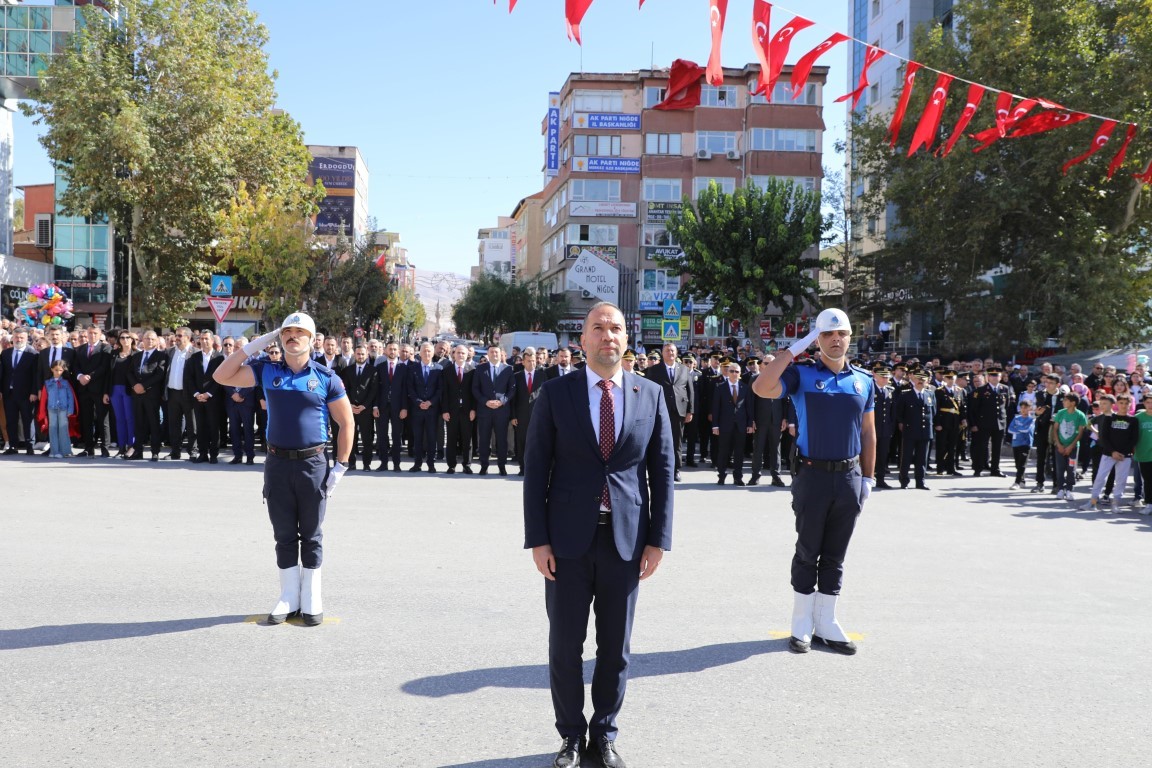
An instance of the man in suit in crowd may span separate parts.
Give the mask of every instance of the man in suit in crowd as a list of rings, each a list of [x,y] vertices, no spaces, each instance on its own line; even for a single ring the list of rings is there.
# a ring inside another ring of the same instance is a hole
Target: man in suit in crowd
[[[465,474],[474,474],[470,465],[471,457],[472,429],[476,414],[472,393],[472,379],[474,372],[471,368],[469,349],[466,345],[460,344],[453,348],[449,364],[444,368],[443,389],[441,400],[441,411],[446,433],[446,458],[448,465],[447,474],[454,474],[458,457]]]
[[[711,396],[716,384],[725,378],[720,363],[722,356],[718,354],[711,354],[702,369],[700,387],[696,389],[697,403],[697,411],[703,414],[702,418],[711,419]],[[708,461],[711,457],[714,466],[714,449],[716,440],[712,433],[710,423],[700,430],[701,444],[701,461]]]
[[[519,468],[518,474],[523,477],[525,462],[525,448],[533,407],[545,378],[543,373],[536,368],[536,356],[534,347],[527,347],[522,356],[523,360],[522,369],[514,374],[515,384],[511,408],[511,424],[515,430],[515,445]]]
[[[745,436],[752,433],[754,429],[753,412],[755,407],[753,395],[748,384],[741,380],[741,369],[737,362],[728,362],[725,368],[727,380],[716,383],[712,398],[712,415],[711,426],[713,434],[717,439],[716,467],[718,472],[718,485],[725,484],[728,468],[732,469],[734,485],[744,486],[742,469],[745,451]]]
[[[560,347],[556,353],[556,364],[548,368],[546,372],[547,381],[567,374],[573,372],[572,357],[569,347]]]
[[[349,463],[349,470],[355,470],[357,454],[361,457],[364,471],[369,471],[372,457],[375,428],[374,406],[377,401],[379,381],[376,369],[368,359],[368,348],[366,342],[360,341],[353,346],[352,363],[343,369],[341,376],[344,382],[353,414],[355,429]],[[361,446],[358,452],[357,445]]]
[[[681,480],[681,447],[684,424],[692,422],[695,395],[689,371],[685,366],[678,364],[678,349],[675,343],[669,342],[664,344],[661,350],[662,362],[650,366],[646,371],[646,379],[662,386],[670,419],[675,456],[675,480]]]
[[[338,342],[336,336],[327,336],[323,342],[323,351],[316,360],[338,374],[345,368],[343,358],[340,356]]]
[[[969,400],[969,422],[972,445],[972,461],[975,477],[986,471],[996,477],[1005,477],[999,466],[1004,432],[1007,426],[1009,413],[1015,413],[1015,402],[1010,388],[1000,382],[1002,370],[998,365],[986,369],[986,384],[975,388]]]
[[[28,455],[33,455],[35,424],[33,419],[34,405],[38,399],[42,381],[39,377],[38,353],[28,343],[28,329],[20,325],[12,331],[13,346],[0,353],[0,390],[3,394],[9,441],[5,455],[16,454],[19,447],[24,447]]]
[[[188,357],[184,366],[184,389],[191,395],[195,415],[198,455],[194,462],[216,464],[218,460],[220,422],[218,406],[223,394],[221,386],[212,376],[225,359],[224,355],[214,349],[214,338],[210,330],[202,330],[199,337],[199,350]]]
[[[563,742],[553,764],[558,768],[578,766],[587,751],[608,768],[621,768],[624,764],[616,750],[616,718],[622,706],[627,679],[630,637],[639,583],[654,573],[671,544],[674,456],[667,406],[661,388],[637,375],[622,372],[620,359],[627,348],[626,322],[619,308],[603,301],[593,306],[585,319],[582,344],[589,357],[585,372],[545,383],[536,401],[526,448],[527,469],[524,487],[525,548],[531,549],[535,566],[544,577],[549,630],[549,671],[556,726]],[[596,663],[592,679],[592,720],[585,718],[582,652],[592,603],[596,613]]]
[[[129,458],[135,460],[143,459],[144,445],[150,445],[151,453],[150,461],[158,461],[162,442],[161,425],[161,412],[169,361],[167,355],[157,348],[157,334],[152,330],[147,330],[142,334],[140,342],[141,348],[130,358],[128,374],[132,392],[136,435],[135,451]]]
[[[515,384],[512,368],[502,362],[502,352],[498,346],[491,346],[488,351],[489,362],[478,366],[473,376],[472,393],[477,413],[478,436],[478,449],[481,475],[487,474],[491,452],[492,433],[495,429],[496,457],[500,475],[507,475],[506,464],[508,449],[508,428],[510,421],[510,404],[515,391]]]
[[[397,342],[389,342],[385,348],[385,354],[376,361],[378,382],[377,399],[372,413],[377,422],[376,439],[378,456],[382,462],[376,471],[382,472],[387,470],[389,459],[391,459],[393,471],[400,471],[400,462],[405,422],[408,416],[407,388],[409,371],[407,363],[399,360],[400,348]]]
[[[426,472],[435,473],[436,423],[442,420],[440,414],[440,402],[442,394],[443,369],[432,361],[434,349],[432,342],[423,342],[420,347],[420,360],[411,365],[408,380],[408,409],[411,416],[415,457],[415,462],[409,472],[418,472],[423,462],[427,464]]]
[[[936,408],[935,390],[926,386],[931,375],[921,368],[912,373],[912,389],[903,391],[895,399],[895,418],[901,437],[901,452],[899,474],[901,489],[909,485],[909,466],[913,466],[916,489],[928,490],[924,480],[928,456],[929,445],[933,437],[933,420]]]
[[[786,409],[785,398],[774,399],[761,397],[754,394],[755,404],[753,414],[754,426],[753,449],[750,485],[757,486],[763,470],[766,450],[768,470],[771,476],[771,485],[775,487],[784,487],[785,485],[780,477],[781,465],[781,439],[785,423]],[[750,388],[760,374],[758,364],[753,367],[754,371],[746,378]],[[769,354],[764,362],[770,362],[775,358]]]
[[[95,455],[97,442],[102,457],[109,457],[108,446],[111,442],[109,407],[105,400],[111,366],[111,348],[101,341],[102,333],[99,327],[89,324],[85,330],[86,343],[75,352],[75,378],[74,383],[79,409],[79,423],[84,449],[79,455],[90,457]]]
[[[706,419],[694,419],[685,424],[685,442],[686,454],[684,464],[689,467],[699,466],[695,459],[698,444],[702,448],[704,439],[701,430],[709,430],[710,426]],[[691,387],[696,399],[695,410],[702,413],[702,387],[705,382],[701,374],[696,368],[696,358],[690,354],[682,357],[680,362],[688,369]]]
[[[65,346],[66,336],[63,327],[54,325],[48,328],[44,334],[49,346],[43,350],[38,359],[40,383],[52,378],[51,367],[57,360],[62,360],[67,364],[63,376],[70,383],[74,382],[75,368],[75,350]]]
[[[173,346],[166,351],[169,358],[169,364],[166,385],[167,395],[166,408],[166,422],[169,434],[171,450],[169,458],[175,460],[181,459],[185,444],[187,444],[189,457],[193,456],[193,449],[195,442],[194,404],[191,392],[184,389],[184,369],[188,356],[197,351],[192,342],[192,330],[188,327],[181,327],[176,330]]]

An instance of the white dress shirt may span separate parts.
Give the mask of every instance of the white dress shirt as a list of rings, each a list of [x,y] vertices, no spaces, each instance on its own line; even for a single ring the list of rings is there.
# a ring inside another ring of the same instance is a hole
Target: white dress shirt
[[[169,373],[167,385],[170,389],[182,390],[183,386],[183,370],[185,361],[192,348],[181,351],[178,347],[174,347]]]

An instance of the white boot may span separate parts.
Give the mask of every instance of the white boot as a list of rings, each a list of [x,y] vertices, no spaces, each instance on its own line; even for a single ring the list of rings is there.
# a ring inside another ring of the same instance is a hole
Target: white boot
[[[300,607],[300,566],[293,567],[279,570],[281,591],[279,600],[268,616],[268,623],[273,624],[281,624],[288,618],[297,614]]]
[[[846,655],[852,655],[856,653],[856,646],[850,641],[836,619],[835,610],[838,597],[817,592],[814,610],[815,628],[813,639],[823,643],[831,649]]]
[[[804,594],[796,592],[794,596],[794,604],[792,620],[791,636],[789,642],[789,649],[796,653],[808,653],[810,646],[814,625],[813,611],[816,593]]]
[[[300,606],[301,613],[304,624],[308,626],[317,626],[323,622],[323,612],[321,590],[321,568],[314,569],[304,568],[302,572],[303,576],[301,589]]]

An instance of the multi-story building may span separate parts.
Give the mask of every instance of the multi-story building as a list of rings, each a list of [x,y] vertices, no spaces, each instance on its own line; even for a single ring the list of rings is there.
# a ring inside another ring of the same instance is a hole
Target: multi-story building
[[[517,221],[511,217],[499,216],[497,226],[478,229],[478,264],[471,269],[471,276],[474,280],[486,272],[496,276],[506,281],[511,281],[516,277],[514,267],[517,262],[516,239]]]
[[[560,330],[576,333],[588,306],[600,298],[618,303],[633,324],[633,337],[646,345],[659,344],[664,300],[677,298],[681,276],[659,267],[654,257],[678,247],[664,227],[669,216],[714,181],[727,193],[748,183],[763,183],[770,177],[787,177],[815,191],[823,176],[823,91],[828,69],[816,66],[797,101],[791,98],[788,67],[770,96],[749,96],[759,74],[758,64],[724,69],[725,86],[703,86],[701,105],[692,110],[666,111],[652,109],[664,98],[669,73],[667,69],[605,74],[573,73],[550,101],[549,116],[543,121],[548,175],[542,195],[543,222],[540,273],[553,292],[568,292],[572,317]],[[709,316],[709,307],[684,303],[681,341],[719,340],[733,331],[726,319]]]
[[[523,198],[517,205],[511,217],[515,222],[512,234],[512,245],[515,255],[514,274],[525,279],[540,275],[543,220],[543,192]]]
[[[415,266],[410,262],[408,250],[405,246],[401,245],[401,235],[397,232],[384,230],[374,233],[378,259],[377,264],[385,269],[394,284],[400,287],[415,290],[416,272]]]
[[[327,194],[319,205],[319,212],[316,217],[316,233],[321,239],[334,241],[342,234],[354,243],[359,243],[367,233],[368,213],[367,197],[368,193],[369,172],[365,162],[357,147],[345,146],[307,145],[313,159],[310,165],[310,178],[323,182]]]

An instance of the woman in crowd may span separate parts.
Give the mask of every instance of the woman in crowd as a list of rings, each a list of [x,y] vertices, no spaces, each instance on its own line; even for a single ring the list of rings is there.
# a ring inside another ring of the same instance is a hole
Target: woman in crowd
[[[126,330],[121,330],[117,335],[116,351],[113,356],[111,373],[108,378],[109,390],[105,397],[105,404],[111,404],[115,420],[118,445],[117,458],[128,458],[134,450],[135,436],[135,428],[129,381],[130,359],[135,350],[135,343],[131,334]]]

